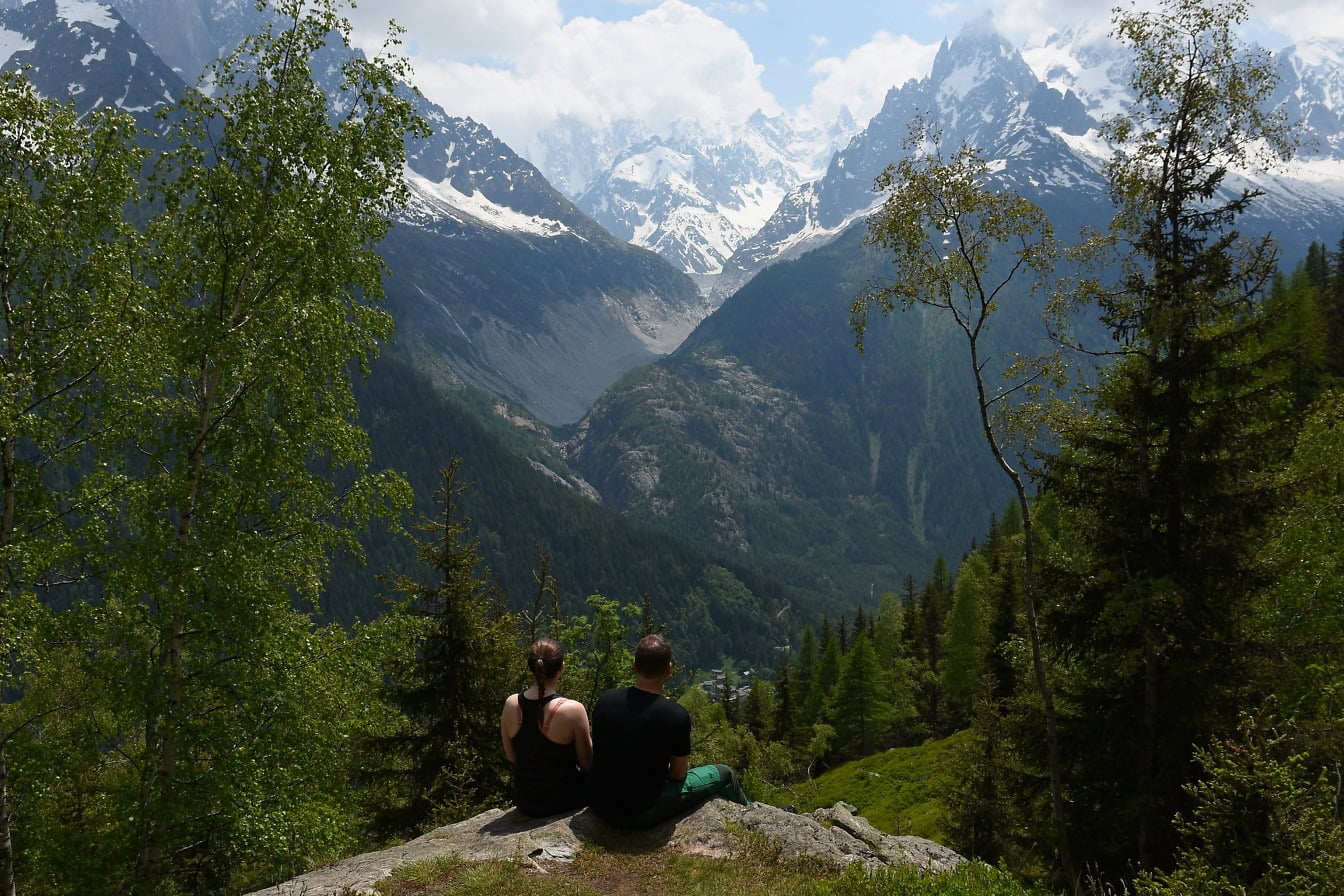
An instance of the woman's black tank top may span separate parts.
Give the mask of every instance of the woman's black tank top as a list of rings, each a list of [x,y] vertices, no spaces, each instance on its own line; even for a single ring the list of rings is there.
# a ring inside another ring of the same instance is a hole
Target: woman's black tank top
[[[514,776],[514,803],[524,812],[531,815],[542,815],[564,810],[555,806],[574,802],[576,791],[583,785],[575,744],[558,744],[547,738],[541,729],[541,721],[546,718],[552,701],[565,699],[555,693],[540,700],[527,699],[520,691],[518,698],[522,719],[520,728],[511,740],[515,755]]]

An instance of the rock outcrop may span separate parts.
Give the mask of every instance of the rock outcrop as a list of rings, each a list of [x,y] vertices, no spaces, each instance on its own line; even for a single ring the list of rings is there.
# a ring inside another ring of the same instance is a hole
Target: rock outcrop
[[[742,848],[741,831],[756,833],[778,843],[784,856],[812,857],[842,865],[858,862],[867,867],[913,864],[932,872],[950,870],[965,860],[955,852],[927,839],[887,835],[856,814],[857,809],[844,803],[803,816],[759,803],[746,807],[715,798],[690,814],[643,832],[630,832],[611,828],[587,810],[538,820],[500,808],[436,830],[399,846],[350,858],[256,893],[250,896],[323,896],[339,894],[374,894],[374,885],[404,866],[452,855],[469,861],[506,860],[534,863],[573,861],[586,842],[650,851],[663,848],[718,858],[729,858]]]

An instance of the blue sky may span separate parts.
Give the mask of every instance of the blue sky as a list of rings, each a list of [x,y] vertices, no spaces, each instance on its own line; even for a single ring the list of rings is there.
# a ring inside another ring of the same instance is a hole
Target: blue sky
[[[364,0],[351,14],[361,46],[374,50],[390,17],[406,28],[403,50],[414,63],[417,85],[451,114],[473,116],[524,155],[535,135],[562,114],[596,125],[635,116],[660,129],[679,119],[694,119],[713,131],[739,124],[757,108],[800,115],[828,124],[844,105],[861,126],[877,111],[888,88],[927,74],[938,44],[970,19],[988,15],[1009,39],[1020,45],[1056,29],[1087,24],[1104,27],[1117,0],[942,0],[921,4],[880,0]],[[1344,4],[1338,0],[1274,0],[1253,33],[1274,50],[1300,35],[1323,34],[1344,37]]]
[[[756,62],[763,67],[761,82],[786,109],[805,104],[815,79],[810,68],[820,60],[844,56],[871,41],[880,32],[906,35],[923,44],[936,44],[958,26],[966,14],[953,3],[926,6],[885,0],[776,0],[709,0],[691,3],[739,33],[751,49]],[[588,16],[608,22],[631,18],[634,11],[656,5],[618,0],[561,0],[560,8],[567,17]]]

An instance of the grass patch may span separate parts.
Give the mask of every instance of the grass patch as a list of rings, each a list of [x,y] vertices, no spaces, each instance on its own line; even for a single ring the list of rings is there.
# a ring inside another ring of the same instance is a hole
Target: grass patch
[[[953,751],[964,734],[958,733],[944,739],[913,747],[896,748],[849,762],[827,771],[812,781],[796,787],[799,811],[809,811],[843,801],[856,807],[859,813],[880,830],[896,835],[915,835],[945,843],[947,811],[941,796],[953,782],[949,770]]]
[[[398,870],[392,879],[377,884],[378,891],[387,896],[574,896],[642,896],[648,894],[687,896],[814,896],[819,875],[835,876],[839,871],[815,862],[780,859],[778,846],[758,836],[745,835],[748,845],[741,856],[728,860],[691,855],[664,848],[646,852],[612,851],[587,843],[573,864],[545,863],[543,871],[528,862],[504,861],[469,863],[454,860],[427,863]]]
[[[1027,891],[1005,874],[980,863],[969,864],[949,873],[933,875],[908,867],[867,871],[857,864],[841,869],[817,861],[782,859],[777,846],[761,838],[746,837],[748,844],[742,855],[729,860],[684,854],[666,848],[643,853],[613,852],[587,845],[573,864],[547,863],[543,872],[526,862],[500,861],[473,863],[456,860],[438,861],[399,870],[392,879],[377,884],[378,891],[385,896],[669,896],[925,896],[1028,896]]]

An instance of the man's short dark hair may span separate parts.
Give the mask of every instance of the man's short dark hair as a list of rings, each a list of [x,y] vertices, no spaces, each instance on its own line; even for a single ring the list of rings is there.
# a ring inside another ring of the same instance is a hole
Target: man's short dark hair
[[[640,640],[635,650],[634,663],[637,674],[647,678],[660,678],[672,663],[672,650],[669,641],[660,634],[651,634]]]

